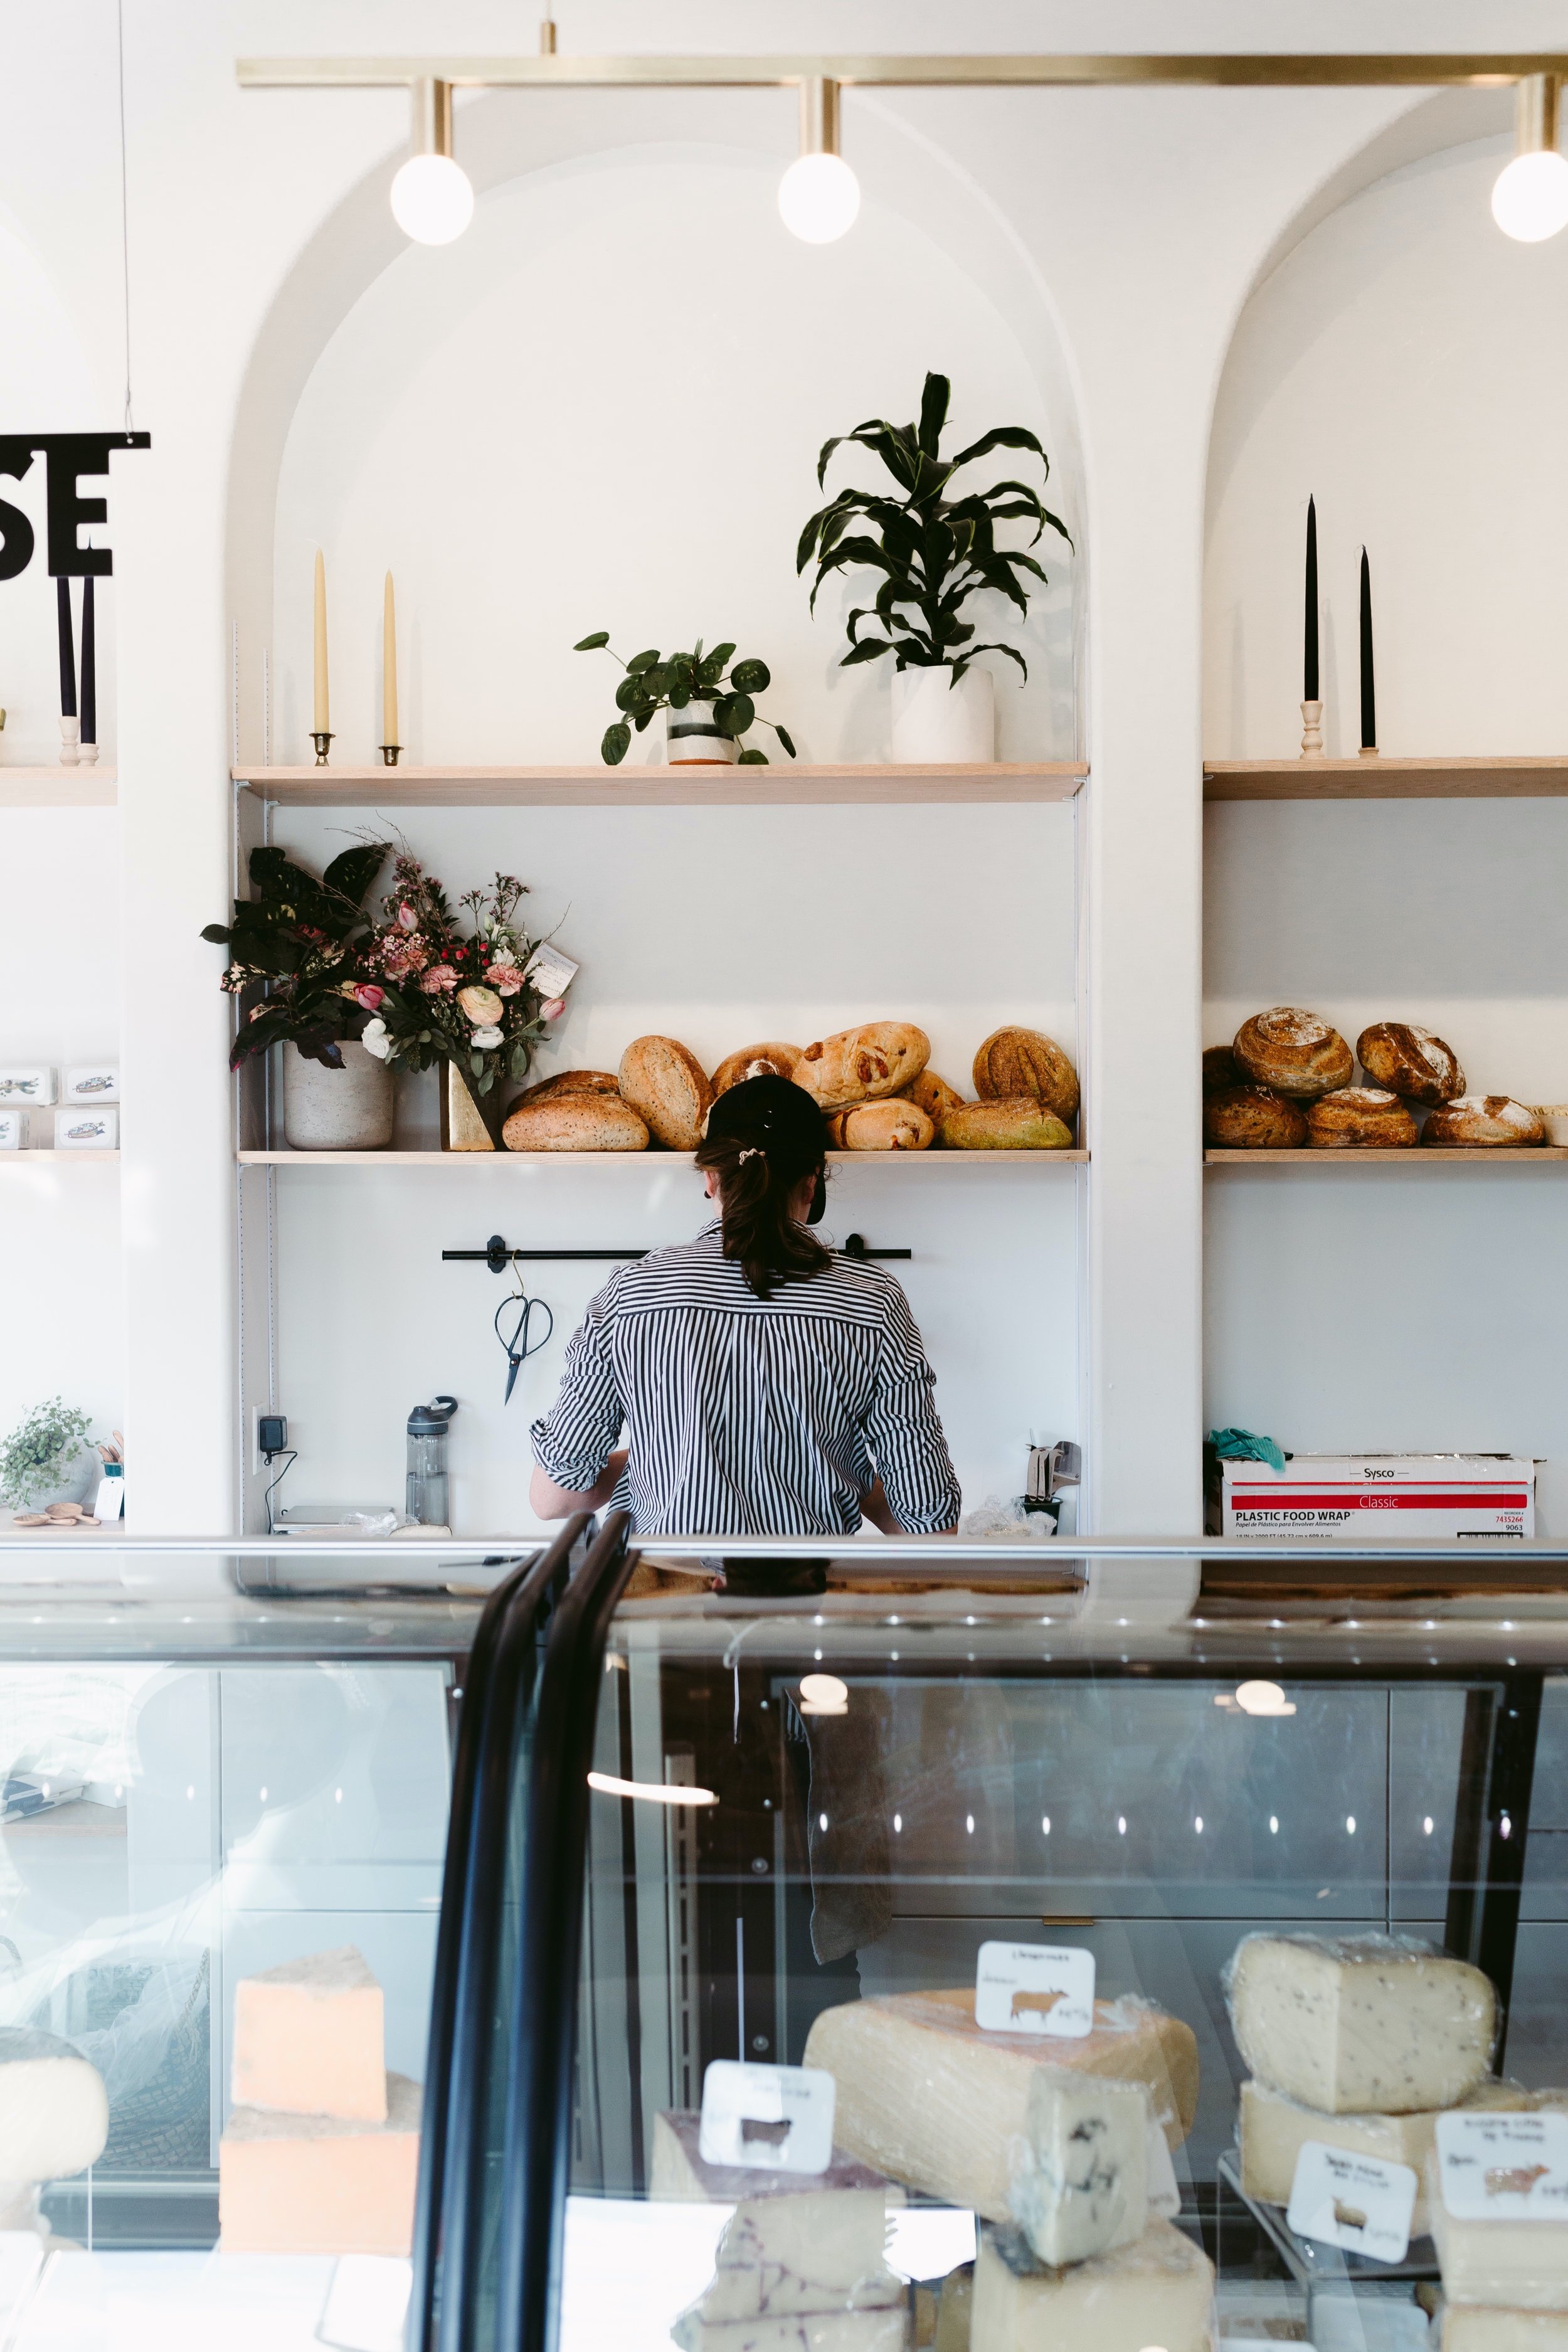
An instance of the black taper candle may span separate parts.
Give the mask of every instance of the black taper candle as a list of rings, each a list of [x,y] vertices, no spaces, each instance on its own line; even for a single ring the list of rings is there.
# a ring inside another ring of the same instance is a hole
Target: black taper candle
[[[94,578],[90,573],[84,580],[81,628],[80,742],[96,744],[96,664]]]
[[[1377,741],[1376,730],[1373,653],[1369,562],[1366,551],[1363,545],[1361,559],[1360,582],[1360,652],[1361,745],[1363,750],[1375,750]]]
[[[1319,608],[1317,539],[1314,499],[1310,497],[1306,537],[1304,664],[1303,699],[1313,703],[1320,698],[1319,672]]]
[[[57,577],[59,667],[61,715],[67,718],[77,717],[78,708],[72,621],[68,580],[64,574]]]

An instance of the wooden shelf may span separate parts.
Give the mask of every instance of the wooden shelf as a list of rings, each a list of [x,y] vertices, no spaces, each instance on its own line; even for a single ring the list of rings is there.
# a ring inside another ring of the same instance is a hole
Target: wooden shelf
[[[275,804],[302,806],[538,806],[832,805],[873,803],[1046,803],[1072,799],[1088,772],[1081,763],[992,764],[966,767],[874,764],[801,765],[781,761],[763,767],[641,768],[450,766],[436,768],[366,766],[239,767],[231,779]]]
[[[694,1154],[668,1151],[455,1152],[389,1150],[355,1151],[283,1150],[238,1151],[237,1157],[240,1166],[446,1167],[465,1164],[485,1167],[565,1167],[621,1165],[648,1172],[694,1166]],[[951,1169],[1057,1163],[1087,1164],[1090,1154],[1083,1150],[980,1151],[930,1150],[917,1152],[830,1152],[830,1166],[931,1166]]]
[[[119,1150],[73,1149],[68,1148],[61,1150],[46,1149],[0,1151],[0,1170],[21,1168],[53,1167],[64,1162],[107,1163],[119,1161],[121,1155]]]
[[[1568,1162],[1568,1147],[1415,1147],[1266,1150],[1205,1150],[1205,1167],[1275,1166],[1310,1167],[1316,1170],[1368,1165],[1425,1165]]]
[[[0,807],[62,807],[112,806],[117,803],[117,771],[112,767],[22,766],[0,767]]]
[[[1465,757],[1419,760],[1379,755],[1368,758],[1204,762],[1205,801],[1347,800],[1355,802],[1410,798],[1480,798],[1562,796],[1568,793],[1568,755]]]

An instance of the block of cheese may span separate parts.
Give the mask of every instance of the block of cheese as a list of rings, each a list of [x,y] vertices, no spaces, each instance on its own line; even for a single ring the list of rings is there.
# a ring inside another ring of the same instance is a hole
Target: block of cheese
[[[1243,1938],[1225,1972],[1227,2004],[1237,2045],[1254,2078],[1310,2107],[1330,2114],[1407,2113],[1455,2105],[1488,2074],[1496,2032],[1496,1997],[1488,1978],[1467,1964],[1379,1934],[1332,1938],[1261,1933]]]
[[[1288,2206],[1298,2157],[1304,2143],[1314,2140],[1335,2149],[1405,2165],[1422,2178],[1426,2158],[1434,2148],[1437,2109],[1405,2114],[1329,2115],[1308,2107],[1261,2084],[1247,2080],[1241,2085],[1239,2116],[1240,2170],[1243,2192],[1263,2201]],[[1457,2104],[1465,2108],[1529,2112],[1536,2104],[1535,2095],[1515,2083],[1487,2079]],[[1418,2192],[1410,2231],[1413,2238],[1427,2234],[1429,2224],[1423,2190]]]
[[[1148,2216],[1149,2098],[1142,2085],[1109,2082],[1073,2069],[1041,2063],[1032,2071],[1028,2093],[1025,2144],[1016,2150],[1010,2195],[1014,2216],[1039,2262],[1060,2266],[1130,2243],[1142,2235]]]
[[[974,2266],[971,2262],[951,2271],[943,2281],[939,2302],[934,2352],[970,2352]]]
[[[971,2352],[1143,2352],[1156,2345],[1164,2352],[1208,2352],[1214,2272],[1203,2252],[1165,2220],[1155,2217],[1134,2244],[1063,2269],[1032,2264],[1019,2233],[991,2228],[983,2231],[975,2266],[970,2341]]]
[[[683,2316],[704,2324],[822,2313],[883,2309],[907,2302],[906,2283],[885,2263],[886,2207],[882,2192],[875,2189],[825,2190],[807,2189],[798,2195],[746,2200],[737,2205],[718,2242],[714,2278]]]
[[[1535,2312],[1494,2306],[1449,2305],[1445,2309],[1441,2339],[1442,2352],[1568,2352],[1568,2313]]]
[[[1491,2305],[1512,2311],[1568,2313],[1568,2220],[1460,2220],[1447,2210],[1441,2196],[1436,2158],[1429,2158],[1424,2180],[1432,2233],[1440,2265],[1446,2304]]]
[[[804,2315],[711,2324],[683,2312],[670,2331],[681,2352],[904,2352],[907,2315],[903,2303],[884,2309]]]
[[[1031,2089],[1041,2067],[1066,2068],[1107,2082],[1142,2084],[1172,2147],[1190,2130],[1197,2099],[1198,2055],[1192,2029],[1148,2003],[1130,1998],[1096,2004],[1095,2026],[1082,2038],[1049,2038],[985,2031],[974,2023],[973,1989],[876,1997],[827,2009],[813,2021],[805,2063],[831,2072],[837,2084],[836,2137],[853,2156],[923,2191],[999,2221],[1014,2218],[1013,2182],[1016,2158],[1030,2163]]]
[[[904,2188],[836,2147],[830,2167],[819,2175],[710,2165],[700,2154],[700,2114],[695,2110],[668,2110],[656,2114],[652,2138],[647,2194],[651,2200],[733,2203],[767,2197],[834,2189],[880,2189],[887,2208],[902,2208],[907,2201]]]
[[[237,2105],[219,2143],[219,2221],[223,2252],[406,2255],[411,2252],[422,2086],[398,2074],[386,2075],[384,2095],[384,2120],[379,2124],[319,2115],[301,2116]]]
[[[238,1982],[236,1992],[232,2094],[235,2105],[374,2122],[386,2120],[383,1990],[357,1948],[349,1946],[292,1960]]]
[[[67,2040],[32,2028],[0,2028],[0,2182],[37,2183],[74,2175],[94,2162],[101,2153],[108,2137],[109,2107],[103,2081],[97,2069]]]

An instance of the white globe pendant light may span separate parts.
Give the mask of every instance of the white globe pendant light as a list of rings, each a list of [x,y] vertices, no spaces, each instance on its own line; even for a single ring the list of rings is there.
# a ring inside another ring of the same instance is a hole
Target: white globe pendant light
[[[1499,227],[1518,242],[1539,243],[1559,233],[1568,223],[1568,161],[1557,149],[1559,102],[1558,84],[1552,76],[1538,75],[1522,79],[1518,87],[1516,155],[1500,174],[1492,191],[1491,210]]]
[[[838,153],[839,86],[830,79],[809,78],[801,84],[801,153],[783,175],[778,191],[779,212],[789,231],[806,243],[826,244],[843,236],[854,223],[860,206],[860,191],[857,176]]]
[[[472,218],[475,199],[472,185],[452,156],[452,110],[450,83],[422,78],[412,84],[415,151],[397,172],[390,191],[392,214],[399,226],[412,240],[432,246],[446,245],[463,234]]]

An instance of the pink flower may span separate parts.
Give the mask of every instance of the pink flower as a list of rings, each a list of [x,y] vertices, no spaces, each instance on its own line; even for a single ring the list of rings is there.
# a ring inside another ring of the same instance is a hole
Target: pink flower
[[[508,962],[496,962],[489,967],[485,978],[502,998],[517,995],[525,984],[525,976],[521,968]]]
[[[470,984],[458,992],[457,1003],[464,1013],[475,1026],[483,1027],[494,1024],[499,1019],[502,1009],[500,997],[489,988]]]
[[[369,983],[359,983],[353,992],[355,1002],[364,1010],[373,1013],[378,1011],[384,1000],[384,992],[379,987]]]
[[[431,967],[421,975],[418,984],[422,992],[432,995],[442,991],[450,991],[455,985],[458,975],[451,964],[440,963]]]
[[[403,940],[394,934],[382,947],[380,957],[383,969],[388,978],[395,981],[410,977],[423,970],[429,961],[428,950],[416,935]]]
[[[541,1017],[547,1021],[553,1021],[559,1018],[565,1009],[563,999],[557,998],[542,1004],[541,1008]]]
[[[398,906],[396,919],[398,925],[405,932],[413,933],[418,929],[418,919],[417,911],[405,901]]]

